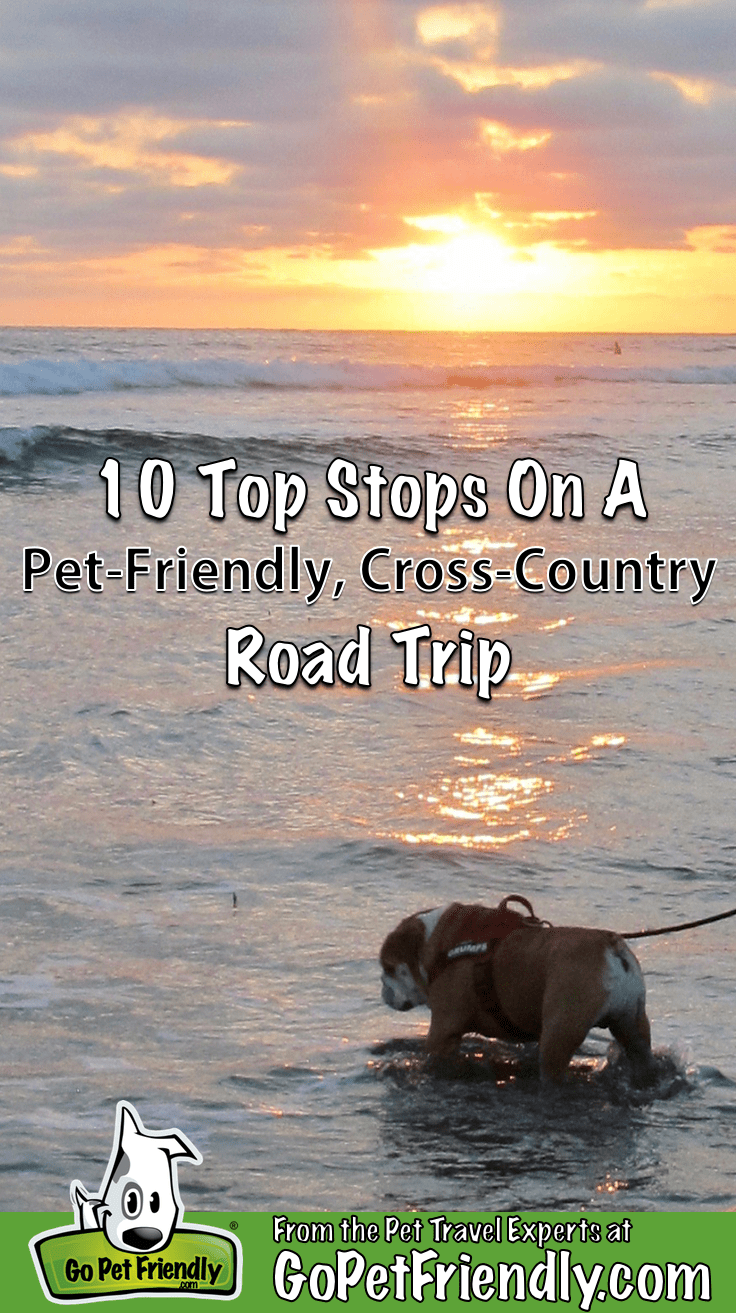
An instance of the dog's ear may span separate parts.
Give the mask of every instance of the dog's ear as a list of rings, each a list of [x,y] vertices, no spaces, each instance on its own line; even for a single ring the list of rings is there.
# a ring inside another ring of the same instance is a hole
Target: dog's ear
[[[156,1147],[167,1153],[170,1160],[176,1158],[188,1158],[198,1164],[202,1163],[202,1156],[193,1144],[184,1136],[178,1133],[167,1137],[156,1137]]]
[[[198,1164],[202,1162],[202,1156],[188,1138],[176,1130],[169,1134],[161,1133],[152,1133],[146,1130],[133,1106],[121,1101],[120,1130],[118,1160],[123,1153],[127,1156],[128,1162],[135,1161],[139,1143],[142,1141],[168,1154],[169,1159],[185,1157]]]
[[[410,967],[418,963],[425,939],[425,928],[421,921],[415,916],[411,916],[404,919],[387,937],[381,949],[380,958],[383,963],[405,963]]]

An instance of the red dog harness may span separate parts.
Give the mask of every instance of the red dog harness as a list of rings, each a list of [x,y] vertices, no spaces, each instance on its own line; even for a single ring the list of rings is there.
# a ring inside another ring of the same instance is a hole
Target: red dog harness
[[[531,904],[524,896],[510,895],[503,899],[496,908],[488,908],[481,905],[460,905],[450,913],[453,922],[446,929],[452,941],[450,947],[443,950],[431,964],[428,978],[429,984],[457,959],[466,957],[473,958],[478,962],[486,962],[491,959],[499,942],[514,931],[533,926],[537,927],[550,924],[537,918]],[[527,909],[526,915],[510,909],[508,904],[516,902]]]
[[[519,1028],[505,1014],[496,995],[493,973],[493,958],[498,944],[512,932],[551,925],[536,916],[530,902],[522,896],[511,895],[504,898],[497,908],[490,909],[480,905],[458,906],[450,911],[451,923],[445,928],[451,941],[450,947],[443,949],[429,967],[428,984],[434,980],[459,959],[472,958],[475,965],[474,976],[476,989],[486,1009],[495,1016],[501,1027],[501,1036],[513,1041],[524,1042],[537,1037]],[[509,903],[520,903],[526,910],[526,915],[511,909]]]

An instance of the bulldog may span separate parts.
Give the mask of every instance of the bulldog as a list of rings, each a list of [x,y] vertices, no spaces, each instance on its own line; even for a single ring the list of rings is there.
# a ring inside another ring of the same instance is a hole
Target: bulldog
[[[575,927],[554,927],[536,917],[529,901],[513,894],[494,908],[456,903],[407,916],[387,937],[380,952],[383,1002],[399,1011],[427,1005],[432,1013],[426,1044],[429,1055],[452,1057],[466,1032],[514,1042],[539,1041],[540,1074],[544,1082],[559,1082],[565,1075],[571,1058],[593,1026],[608,1029],[630,1058],[635,1082],[642,1086],[655,1079],[649,1023],[645,1008],[645,986],[639,963],[624,940],[612,931]],[[512,909],[511,903],[521,904],[523,912]]]

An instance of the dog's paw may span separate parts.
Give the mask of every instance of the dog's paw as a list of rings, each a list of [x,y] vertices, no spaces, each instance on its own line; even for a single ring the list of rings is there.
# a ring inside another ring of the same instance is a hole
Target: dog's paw
[[[623,1102],[640,1104],[656,1100],[667,1100],[691,1089],[693,1085],[688,1079],[684,1066],[668,1051],[653,1052],[645,1070],[635,1068],[624,1051],[614,1042],[610,1048],[607,1062],[602,1074],[603,1081],[608,1086],[613,1097],[617,1096]]]

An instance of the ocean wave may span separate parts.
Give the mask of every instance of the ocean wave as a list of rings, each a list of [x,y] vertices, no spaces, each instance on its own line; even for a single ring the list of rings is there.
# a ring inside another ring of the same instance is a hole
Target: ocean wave
[[[73,464],[79,461],[104,459],[107,454],[128,452],[135,458],[144,453],[148,456],[158,453],[169,458],[178,456],[199,461],[232,454],[233,439],[199,431],[159,431],[133,428],[90,428],[40,424],[27,426],[0,426],[0,466],[22,466],[33,463],[37,459]],[[286,458],[285,454],[302,446],[291,436],[240,436],[237,441],[238,456],[266,463]],[[304,462],[317,461],[321,466],[323,446],[315,438],[308,451],[300,449],[300,460]]]
[[[736,384],[736,366],[656,366],[488,364],[461,366],[374,363],[346,358],[325,362],[296,358],[238,360],[228,356],[199,359],[104,359],[67,357],[63,359],[33,358],[0,362],[0,396],[12,397],[32,395],[54,396],[127,391],[196,388],[244,390],[249,388],[356,391],[383,391],[413,389],[550,387],[586,381],[615,384]]]
[[[135,451],[142,447],[153,448],[162,443],[170,444],[170,437],[145,431],[117,429],[105,430],[88,430],[59,425],[35,425],[26,427],[16,426],[0,427],[0,465],[20,463],[37,455],[60,459],[83,457],[87,454],[97,455],[114,444],[116,448],[129,448]]]

